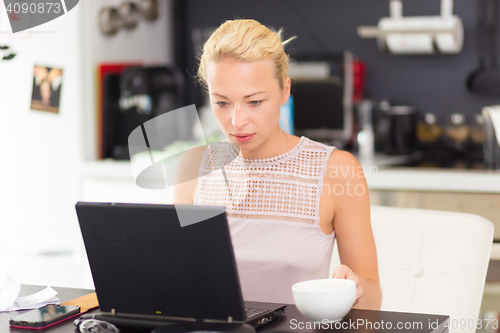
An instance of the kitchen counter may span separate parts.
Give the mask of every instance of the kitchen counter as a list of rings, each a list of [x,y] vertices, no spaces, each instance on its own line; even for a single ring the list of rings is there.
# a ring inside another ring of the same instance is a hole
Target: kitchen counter
[[[468,170],[448,169],[426,168],[404,167],[390,167],[386,168],[380,167],[365,167],[365,173],[370,190],[384,190],[425,191],[479,193],[500,193],[500,170]]]
[[[150,189],[140,188],[136,183],[130,161],[120,161],[106,160],[102,161],[84,162],[80,170],[79,200],[85,201],[102,202],[142,203],[149,203],[170,204],[173,200],[173,195],[172,190]]]
[[[126,160],[122,161],[108,160],[103,160],[101,161],[95,161],[87,162],[83,163],[81,170],[81,176],[86,177],[104,178],[108,179],[125,180],[129,180],[134,181],[134,178],[130,161]]]

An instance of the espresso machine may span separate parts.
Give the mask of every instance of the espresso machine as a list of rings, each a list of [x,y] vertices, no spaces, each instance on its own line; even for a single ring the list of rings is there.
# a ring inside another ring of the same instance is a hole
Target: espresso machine
[[[182,107],[184,102],[184,76],[178,68],[172,65],[150,67],[134,66],[126,67],[120,74],[106,75],[103,80],[102,137],[102,158],[129,159],[128,142],[129,135],[135,128],[159,115]],[[177,138],[186,139],[189,134],[189,129],[185,121],[179,124],[170,124],[170,128],[159,129],[156,135],[164,135]],[[167,136],[162,140],[155,140],[155,142],[169,143]],[[164,147],[158,146],[150,148],[160,150]]]

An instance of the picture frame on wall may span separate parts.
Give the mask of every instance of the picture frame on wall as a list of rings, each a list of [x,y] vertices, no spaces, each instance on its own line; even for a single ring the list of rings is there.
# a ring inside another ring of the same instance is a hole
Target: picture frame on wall
[[[63,78],[63,70],[60,68],[41,66],[43,65],[34,65],[33,84],[31,105],[31,109],[37,111],[41,111],[53,113],[59,113],[60,98]]]

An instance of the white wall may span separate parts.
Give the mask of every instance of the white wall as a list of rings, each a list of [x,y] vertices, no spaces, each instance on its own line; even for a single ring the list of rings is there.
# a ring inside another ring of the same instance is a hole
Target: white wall
[[[8,44],[17,55],[12,61],[0,61],[0,274],[7,271],[21,282],[47,284],[81,287],[89,287],[86,266],[86,260],[73,257],[82,253],[82,243],[74,206],[81,197],[79,183],[84,160],[93,160],[96,154],[95,139],[95,76],[97,63],[104,61],[145,61],[168,62],[173,58],[171,30],[170,25],[171,5],[169,0],[160,0],[161,15],[156,22],[141,21],[134,31],[120,31],[115,37],[104,37],[97,30],[97,13],[102,6],[121,3],[113,0],[82,1],[72,10],[59,18],[23,33],[11,34],[3,1],[0,0],[0,45]],[[63,68],[63,81],[59,115],[29,110],[32,91],[33,69],[35,64]],[[66,279],[67,274],[75,276],[85,275],[86,282]],[[38,256],[44,252],[61,253],[59,257]]]
[[[0,33],[0,45],[8,45],[17,55],[13,60],[0,62],[0,152],[0,250],[20,252],[36,252],[46,250],[61,250],[72,249],[77,228],[74,205],[77,194],[77,179],[79,166],[82,159],[81,140],[82,142],[81,117],[83,111],[82,52],[83,46],[81,42],[82,24],[82,11],[78,6],[71,11],[57,19],[32,29],[28,32],[15,34]],[[35,64],[63,68],[63,79],[59,114],[29,110],[32,92],[33,70]],[[11,25],[5,25],[7,18],[3,2],[0,1],[1,25],[3,30]]]

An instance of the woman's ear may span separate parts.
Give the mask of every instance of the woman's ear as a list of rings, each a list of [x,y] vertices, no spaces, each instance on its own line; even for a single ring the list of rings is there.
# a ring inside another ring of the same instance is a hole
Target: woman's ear
[[[290,77],[286,77],[288,78],[285,78],[284,83],[282,90],[282,96],[281,105],[284,105],[287,101],[290,95],[291,81]]]

